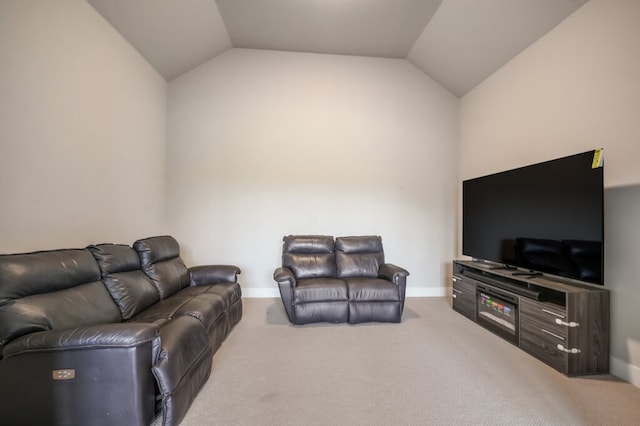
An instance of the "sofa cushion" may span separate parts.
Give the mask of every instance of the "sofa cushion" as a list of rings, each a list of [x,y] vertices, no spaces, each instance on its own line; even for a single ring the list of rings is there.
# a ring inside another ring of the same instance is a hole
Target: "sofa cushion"
[[[177,293],[177,295],[188,295],[200,298],[217,300],[220,299],[223,301],[225,310],[237,302],[241,300],[241,286],[237,283],[232,283],[218,283],[214,285],[201,286],[184,288]]]
[[[384,255],[381,237],[377,236],[359,236],[355,237],[340,237],[336,238],[336,264],[338,277],[378,277],[379,266],[384,263]]]
[[[21,335],[34,332],[77,327],[104,323],[121,322],[120,312],[102,282],[96,281],[60,291],[29,296],[7,302],[0,306],[0,346]]]
[[[208,331],[212,331],[219,318],[226,313],[225,303],[221,297],[215,294],[208,294],[195,296],[179,292],[153,305],[131,318],[130,322],[151,322],[161,324],[163,319],[170,320],[182,316],[189,316],[198,319]]]
[[[65,249],[59,250],[0,256],[0,346],[17,337],[32,332],[68,328],[111,322],[120,322],[120,312],[100,279],[100,271],[96,262],[88,250],[80,249]]]
[[[138,240],[134,243],[133,247],[139,255],[142,269],[147,276],[151,279],[158,290],[162,299],[164,299],[181,289],[189,286],[190,282],[188,270],[186,266],[180,257],[180,250],[178,242],[172,236],[159,236]]]
[[[190,298],[174,297],[170,297],[170,298],[162,300],[152,305],[146,309],[140,312],[129,320],[131,322],[151,322],[161,324],[163,320],[171,319],[175,314],[184,304],[190,300]]]
[[[209,377],[212,366],[213,349],[206,330],[199,321],[188,316],[181,316],[165,323],[160,327],[161,349],[157,363],[153,368],[153,373],[157,381],[164,418],[163,424],[177,424],[181,421],[190,405],[200,389]]]
[[[85,249],[60,249],[62,250],[43,251],[20,254],[0,255],[0,301],[8,299],[14,299],[31,295],[52,292],[70,288],[76,285],[100,280],[100,271],[96,262],[90,252]]]
[[[119,308],[123,320],[127,320],[160,300],[160,294],[153,283],[140,268],[140,262],[137,252],[129,246],[116,244],[101,244],[88,247],[98,263],[102,276],[102,280]]]
[[[336,277],[336,269],[333,237],[329,236],[304,235],[300,236],[296,235],[290,235],[283,238],[283,249],[282,266],[291,269],[297,279],[332,277]]]

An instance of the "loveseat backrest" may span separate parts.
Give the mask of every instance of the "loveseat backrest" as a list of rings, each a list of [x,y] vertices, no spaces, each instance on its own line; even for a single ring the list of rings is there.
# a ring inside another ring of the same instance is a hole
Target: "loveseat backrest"
[[[141,269],[138,253],[130,246],[118,244],[101,244],[89,246],[88,248],[98,263],[104,284],[118,306],[123,320],[128,320],[141,311],[160,300],[160,294],[152,281]]]
[[[20,254],[0,255],[0,347],[16,337],[33,332],[68,328],[112,322],[120,322],[120,313],[112,298],[100,279],[100,270],[94,258],[87,249],[63,249]]]
[[[354,277],[378,277],[379,266],[384,263],[384,254],[381,236],[349,236],[347,237],[337,237],[335,242],[336,252],[336,256],[337,276],[341,278]]]
[[[282,266],[291,269],[297,279],[336,277],[336,268],[334,246],[334,240],[332,236],[305,235],[291,235],[283,237],[283,243]]]
[[[178,243],[172,236],[158,236],[138,240],[132,245],[139,256],[142,270],[153,282],[159,292],[161,299],[165,299],[179,290],[190,285],[190,281],[188,269],[184,263],[180,256],[180,248]]]

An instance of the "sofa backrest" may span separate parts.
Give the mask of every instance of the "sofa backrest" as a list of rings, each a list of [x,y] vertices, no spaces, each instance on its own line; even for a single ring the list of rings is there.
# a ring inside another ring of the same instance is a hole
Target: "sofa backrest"
[[[336,252],[337,276],[341,278],[354,277],[378,277],[379,266],[384,263],[384,255],[381,236],[349,236],[347,237],[337,237],[335,242]]]
[[[178,243],[172,236],[158,236],[138,240],[132,245],[139,256],[142,270],[153,282],[159,292],[161,299],[165,299],[179,290],[190,285],[189,273],[187,268],[180,256],[180,248]]]
[[[305,235],[291,235],[283,237],[283,243],[282,266],[291,269],[297,279],[336,277],[336,268],[334,246],[334,240],[332,236]]]
[[[89,246],[89,250],[93,255],[99,266],[103,282],[119,309],[123,320],[128,320],[141,311],[160,300],[160,294],[152,281],[141,269],[138,253],[132,248],[126,245],[116,244],[101,244]]]
[[[33,332],[68,328],[105,323],[121,322],[119,309],[100,279],[100,270],[92,254],[86,249],[62,249],[58,250],[20,254],[0,255],[0,347],[16,337]]]

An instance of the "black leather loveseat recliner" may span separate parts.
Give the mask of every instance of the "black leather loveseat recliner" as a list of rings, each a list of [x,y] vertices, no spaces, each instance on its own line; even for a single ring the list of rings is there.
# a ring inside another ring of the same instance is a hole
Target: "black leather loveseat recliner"
[[[283,237],[282,266],[274,270],[274,278],[278,285],[285,310],[290,322],[294,324],[303,324],[317,322],[349,323],[374,322],[400,322],[404,305],[407,271],[393,264],[385,263],[382,239],[378,236],[364,236],[336,237],[311,235],[291,235]]]
[[[0,419],[0,423],[10,425],[121,425],[178,424],[210,374],[213,354],[242,315],[241,291],[236,279],[240,270],[234,266],[205,266],[187,268],[180,257],[178,241],[168,235],[137,240],[132,247],[118,244],[93,245],[83,249],[66,249],[0,256]]]

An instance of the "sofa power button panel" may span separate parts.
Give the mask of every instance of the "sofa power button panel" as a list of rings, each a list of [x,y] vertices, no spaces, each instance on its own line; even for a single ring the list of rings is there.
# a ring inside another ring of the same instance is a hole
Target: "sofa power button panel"
[[[53,370],[52,372],[52,376],[53,380],[70,380],[75,379],[75,369],[62,369],[58,370]]]

